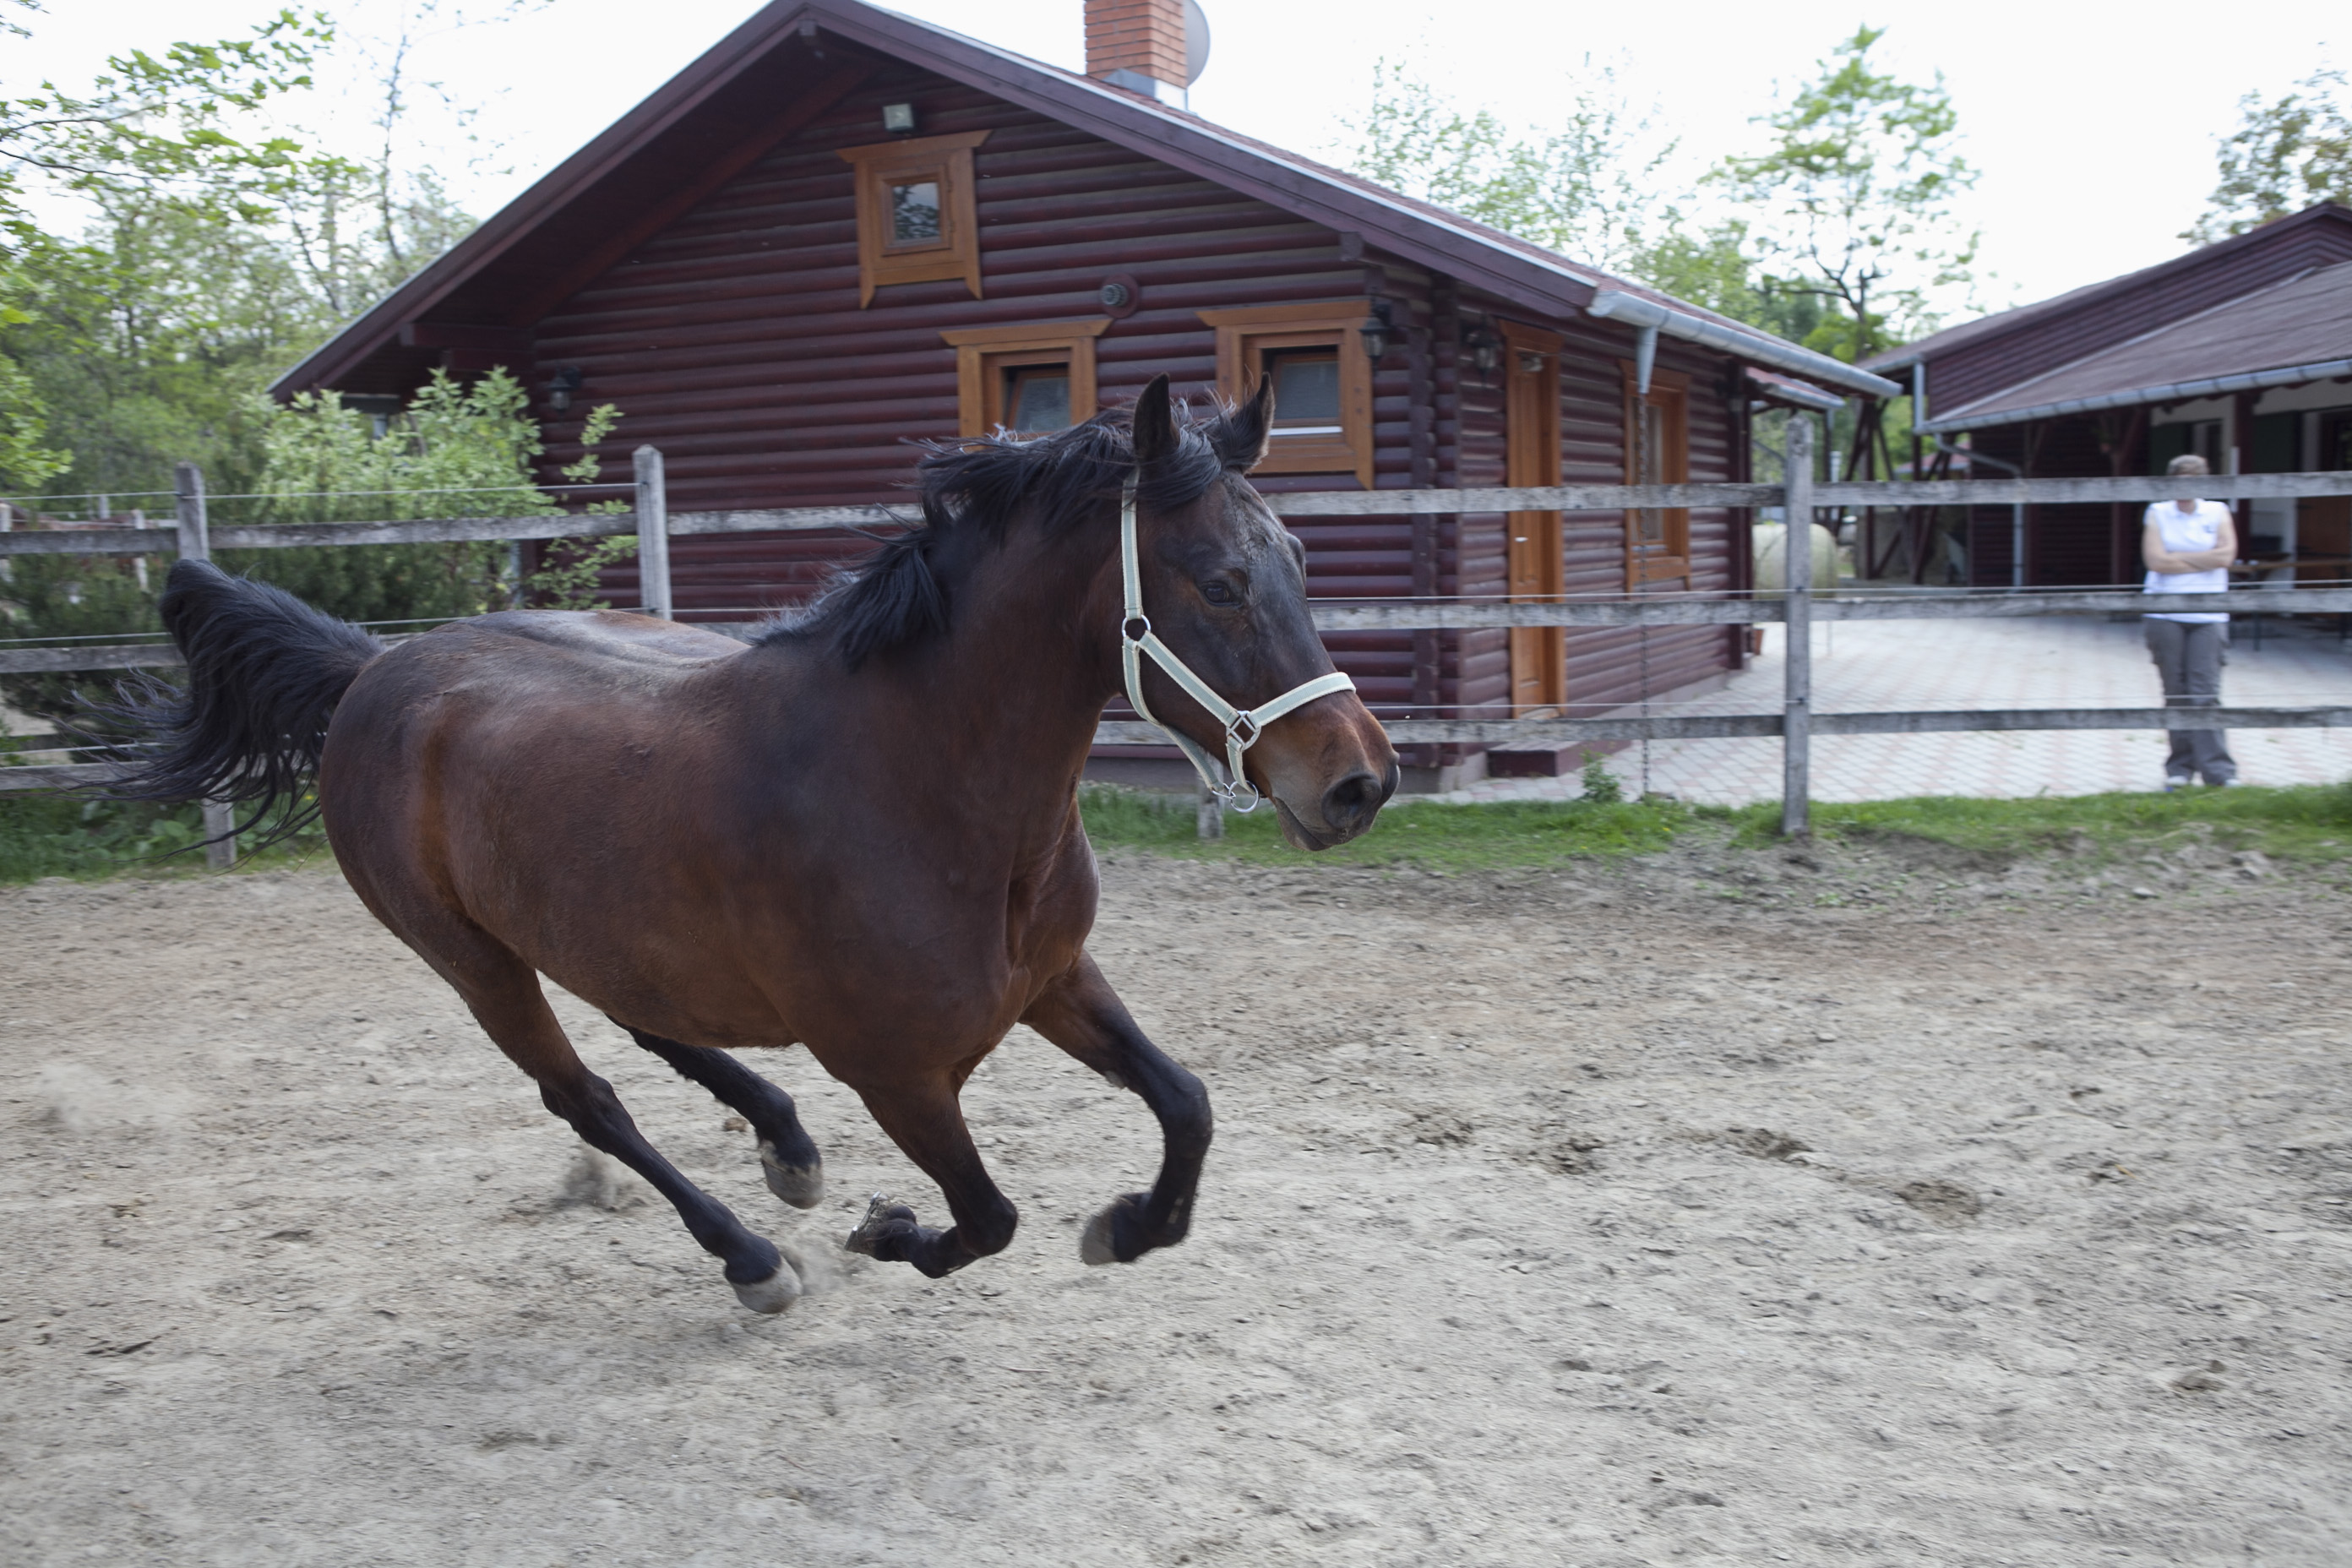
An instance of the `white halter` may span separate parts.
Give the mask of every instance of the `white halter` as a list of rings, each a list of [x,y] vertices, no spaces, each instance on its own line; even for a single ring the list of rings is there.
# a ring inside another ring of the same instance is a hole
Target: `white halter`
[[[1193,763],[1206,788],[1221,801],[1245,814],[1255,809],[1261,795],[1244,775],[1243,755],[1272,722],[1311,700],[1337,691],[1353,689],[1352,679],[1338,670],[1307,681],[1249,711],[1234,708],[1200,679],[1154,632],[1143,610],[1136,521],[1136,480],[1131,476],[1123,487],[1120,542],[1124,600],[1120,630],[1126,692],[1132,708],[1146,721],[1161,728]],[[1156,718],[1146,705],[1142,690],[1140,656],[1148,653],[1171,679],[1224,727],[1227,758],[1222,780],[1217,762],[1196,742]]]

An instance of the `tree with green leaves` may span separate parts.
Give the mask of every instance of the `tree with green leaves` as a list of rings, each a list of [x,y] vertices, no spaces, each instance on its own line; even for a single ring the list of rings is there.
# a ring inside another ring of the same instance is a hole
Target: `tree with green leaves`
[[[1360,141],[1350,165],[1359,174],[1489,226],[1602,268],[1622,268],[1638,257],[1658,204],[1652,193],[1675,145],[1657,134],[1653,117],[1629,103],[1612,68],[1586,63],[1564,83],[1570,107],[1560,129],[1541,137],[1518,137],[1488,110],[1465,112],[1385,59],[1375,66],[1371,106],[1356,130]]]
[[[64,189],[81,192],[132,187],[245,205],[257,221],[270,216],[269,198],[299,163],[302,149],[286,138],[241,139],[227,129],[235,116],[257,110],[267,101],[310,86],[313,52],[332,36],[324,16],[286,10],[256,29],[250,37],[209,43],[177,42],[157,55],[138,49],[112,58],[87,89],[68,90],[47,80],[32,94],[0,100],[0,213],[12,222],[25,221],[18,201],[26,175],[37,175]],[[38,10],[33,0],[12,0],[23,9]],[[11,21],[9,30],[25,37],[27,28]]]
[[[2342,70],[2319,69],[2273,100],[2254,91],[2240,99],[2240,127],[2219,142],[2219,180],[2203,216],[2180,237],[2195,245],[2210,244],[2327,200],[2352,205],[2352,100]]]
[[[1675,188],[1667,173],[1675,144],[1656,133],[1654,115],[1629,102],[1611,68],[1588,66],[1574,83],[1565,127],[1546,138],[1519,135],[1487,110],[1465,110],[1385,60],[1375,68],[1370,110],[1357,127],[1360,141],[1349,163],[1357,173],[1592,265],[1602,267],[1746,323],[1801,342],[1817,330],[1827,312],[1803,282],[1769,272],[1749,222],[1732,216],[1706,227],[1685,215],[1694,193]]]
[[[229,127],[270,101],[308,88],[314,52],[331,37],[322,17],[284,11],[244,38],[116,55],[88,88],[69,89],[46,80],[33,92],[0,100],[0,486],[20,493],[57,481],[98,480],[92,489],[133,488],[139,479],[112,474],[114,453],[141,432],[159,434],[157,387],[124,388],[123,372],[138,365],[156,379],[185,384],[217,367],[217,358],[170,325],[196,299],[206,317],[221,317],[220,300],[242,297],[261,228],[275,222],[283,199],[337,161],[309,155],[286,137],[234,135]],[[80,241],[45,232],[24,205],[28,183],[88,204],[99,218]],[[192,238],[217,237],[233,254],[212,267]],[[194,409],[178,424],[216,430],[214,410]]]
[[[1885,30],[1864,27],[1838,46],[1786,102],[1757,121],[1770,133],[1765,152],[1727,159],[1708,177],[1753,211],[1754,233],[1767,263],[1786,273],[1789,287],[1819,298],[1828,317],[1808,335],[1809,345],[1855,362],[1934,325],[1933,291],[1970,281],[1977,237],[1961,231],[1952,207],[1977,175],[1958,152],[1958,120],[1939,73],[1929,84],[1906,82],[1875,68],[1869,56]]]

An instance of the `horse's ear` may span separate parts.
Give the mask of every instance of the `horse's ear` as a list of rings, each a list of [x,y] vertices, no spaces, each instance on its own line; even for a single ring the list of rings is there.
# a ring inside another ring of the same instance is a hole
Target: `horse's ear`
[[[1131,424],[1133,450],[1139,468],[1147,467],[1171,456],[1179,446],[1179,435],[1173,413],[1169,377],[1165,374],[1156,376],[1139,395],[1134,406]]]
[[[1255,393],[1244,404],[1226,412],[1212,434],[1212,440],[1225,468],[1247,473],[1263,459],[1268,447],[1274,408],[1274,394],[1271,377],[1261,381]]]

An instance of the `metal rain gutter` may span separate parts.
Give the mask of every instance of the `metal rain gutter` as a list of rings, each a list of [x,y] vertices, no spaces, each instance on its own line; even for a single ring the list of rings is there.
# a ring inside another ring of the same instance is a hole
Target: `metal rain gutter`
[[[1915,425],[1920,434],[1937,434],[1986,428],[2073,414],[2148,404],[2171,403],[2256,389],[2352,376],[2352,357],[2271,370],[2162,384],[2087,397],[2064,400],[1984,416],[1972,416],[1964,412]]]
[[[1844,398],[1801,383],[1776,384],[1757,381],[1750,383],[1755,395],[1767,400],[1790,405],[1817,412],[1833,413],[1844,408]]]
[[[1901,384],[1813,351],[1710,321],[1615,289],[1600,289],[1587,308],[1592,317],[1619,320],[1637,329],[1650,329],[1812,380],[1824,381],[1875,397],[1889,398],[1903,395]]]

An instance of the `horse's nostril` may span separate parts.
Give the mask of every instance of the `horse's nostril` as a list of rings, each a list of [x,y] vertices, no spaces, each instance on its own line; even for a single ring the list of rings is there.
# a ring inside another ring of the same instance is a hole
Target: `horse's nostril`
[[[1388,796],[1381,781],[1367,771],[1360,770],[1342,778],[1328,790],[1321,804],[1324,821],[1331,827],[1352,831],[1367,824]]]

